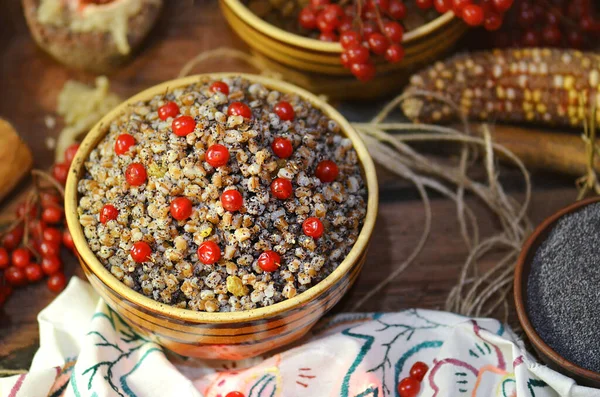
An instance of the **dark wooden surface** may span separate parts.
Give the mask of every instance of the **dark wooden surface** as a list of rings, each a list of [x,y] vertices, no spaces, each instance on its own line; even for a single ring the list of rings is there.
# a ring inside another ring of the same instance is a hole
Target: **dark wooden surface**
[[[52,164],[52,152],[45,147],[44,138],[58,134],[58,127],[50,130],[44,125],[44,117],[55,113],[57,95],[66,80],[71,79],[92,82],[94,76],[67,70],[40,51],[30,38],[24,20],[19,0],[0,0],[0,115],[11,121],[33,150],[37,168],[46,168]],[[153,32],[135,59],[110,77],[114,90],[125,98],[153,84],[175,77],[184,63],[199,52],[223,46],[245,49],[244,44],[230,32],[214,1],[168,0],[166,9]],[[467,252],[459,234],[454,203],[444,199],[433,199],[434,225],[426,248],[413,264],[401,275],[387,286],[380,295],[369,300],[360,310],[366,311],[396,311],[412,307],[440,309],[457,278],[457,274]],[[382,171],[380,213],[366,265],[356,285],[335,310],[342,311],[349,308],[405,259],[415,245],[422,229],[423,217],[422,205],[412,187]],[[53,294],[41,283],[17,291],[0,311],[0,369],[27,369],[38,344],[37,313],[53,299]],[[534,194],[530,212],[534,224],[574,200],[575,192],[572,179],[544,174],[533,174]],[[357,120],[372,115],[376,109],[376,104],[342,104],[341,109],[350,120]],[[219,60],[197,68],[197,72],[222,71],[251,71],[242,65],[226,60]],[[492,233],[496,226],[492,219],[474,199],[468,198],[481,217],[481,227],[484,234]],[[68,274],[83,276],[73,257],[63,252]],[[512,190],[517,193],[520,185],[511,181],[518,175],[506,169],[506,181]]]

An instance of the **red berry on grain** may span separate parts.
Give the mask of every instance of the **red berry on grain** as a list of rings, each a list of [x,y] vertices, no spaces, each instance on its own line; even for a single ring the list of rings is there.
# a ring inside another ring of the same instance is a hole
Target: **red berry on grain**
[[[25,248],[17,248],[12,252],[11,259],[13,266],[19,268],[24,268],[30,263],[31,259],[31,254],[29,250]]]
[[[309,217],[303,222],[302,226],[304,234],[308,236],[316,239],[322,236],[324,231],[324,227],[322,223],[319,218],[315,217]]]
[[[234,102],[229,105],[227,112],[228,116],[241,116],[244,118],[248,119],[252,118],[252,112],[249,106],[241,102]]]
[[[429,368],[428,365],[420,361],[418,361],[413,364],[410,370],[410,377],[420,382],[423,380]]]
[[[27,279],[25,274],[24,269],[13,266],[6,268],[4,273],[4,277],[9,284],[13,286],[21,286],[27,284]]]
[[[233,391],[228,393],[227,393],[225,397],[244,397],[246,396],[242,393],[238,391]]]
[[[47,275],[51,275],[56,273],[60,271],[62,267],[62,263],[59,257],[57,256],[46,256],[42,258],[41,268],[43,272]]]
[[[42,257],[53,256],[58,256],[60,253],[60,246],[58,243],[54,243],[47,241],[43,241],[40,243],[39,250]]]
[[[52,227],[47,227],[43,230],[42,237],[43,241],[47,241],[53,243],[60,244],[62,241],[62,234],[60,230],[56,228]]]
[[[393,19],[399,20],[403,19],[406,15],[406,7],[402,1],[398,0],[391,0],[388,8],[388,12]]]
[[[313,9],[309,7],[304,7],[300,12],[298,16],[298,21],[301,27],[305,29],[312,30],[317,28],[317,12]]]
[[[145,168],[142,164],[138,163],[131,163],[127,168],[125,174],[126,179],[128,183],[132,186],[139,186],[145,183],[147,179],[147,173]]]
[[[135,138],[132,135],[128,134],[122,134],[117,137],[117,138],[115,142],[114,150],[117,155],[122,155],[126,153],[130,148],[132,146],[136,144]]]
[[[199,259],[202,263],[207,265],[211,265],[219,261],[221,257],[221,251],[219,246],[213,241],[205,241],[198,247],[197,254]]]
[[[401,397],[416,397],[420,390],[420,382],[410,377],[408,377],[401,380],[398,385],[398,392]]]
[[[54,206],[49,206],[51,207],[44,208],[42,212],[42,220],[47,223],[52,224],[60,223],[63,218],[63,211],[61,208]]]
[[[323,183],[332,182],[336,179],[339,173],[339,170],[337,166],[333,161],[327,160],[323,160],[316,166],[315,174]]]
[[[134,243],[130,251],[130,255],[135,262],[140,263],[147,262],[151,258],[152,250],[148,243],[143,241],[139,241]]]
[[[66,183],[67,178],[69,169],[69,165],[65,163],[58,163],[53,166],[52,171],[52,175],[56,181],[63,185]]]
[[[259,257],[257,263],[262,270],[266,272],[273,272],[279,269],[281,263],[281,259],[279,254],[273,251],[269,250],[262,253]]]
[[[221,202],[224,209],[232,212],[237,211],[242,208],[243,204],[243,196],[239,191],[231,189],[232,190],[226,190],[221,196]]]
[[[290,121],[294,120],[295,116],[295,112],[294,109],[289,102],[285,101],[281,101],[275,105],[274,110],[280,119],[286,121]]]
[[[65,288],[66,284],[66,278],[64,274],[62,273],[56,273],[49,277],[47,281],[47,285],[49,290],[53,292],[57,293],[61,291]]]
[[[292,156],[293,152],[293,147],[291,142],[288,138],[278,137],[274,139],[274,140],[271,146],[273,151],[279,158],[286,159]]]
[[[370,81],[375,76],[376,70],[374,65],[369,62],[364,63],[353,63],[350,69],[353,75],[359,80],[363,82]]]
[[[224,82],[220,81],[216,81],[210,86],[209,90],[214,93],[219,92],[220,92],[225,95],[229,95],[229,86]]]
[[[181,221],[188,219],[191,215],[193,211],[193,206],[192,201],[185,197],[178,197],[171,201],[170,208],[170,212],[174,219]]]
[[[398,44],[394,43],[396,44],[389,45],[391,46],[386,50],[385,57],[386,60],[391,63],[396,63],[401,61],[404,57],[404,50],[402,46]]]
[[[67,228],[65,228],[62,235],[62,242],[65,247],[73,251],[75,247],[73,239],[70,232]]]
[[[290,198],[293,192],[293,189],[291,181],[287,179],[283,178],[276,178],[271,184],[271,192],[276,198],[284,200]]]
[[[181,115],[174,119],[172,123],[172,129],[174,134],[181,137],[184,137],[188,135],[193,132],[196,126],[196,122],[193,117],[185,115]]]
[[[171,117],[172,118],[176,117],[179,113],[180,111],[179,106],[174,102],[170,101],[158,108],[158,117],[162,120],[164,121]]]
[[[80,144],[76,143],[71,145],[65,150],[64,156],[65,162],[65,163],[69,165],[71,164],[80,146]]]
[[[42,279],[44,275],[41,268],[39,264],[32,263],[25,267],[25,273],[26,277],[29,282],[36,282]]]
[[[8,252],[5,247],[0,247],[0,269],[4,269],[8,267],[10,264],[10,257]]]
[[[402,26],[398,23],[393,21],[389,21],[384,24],[384,32],[386,37],[393,42],[398,43],[402,41],[404,30]]]
[[[107,204],[102,207],[102,208],[100,212],[99,219],[102,224],[106,224],[108,221],[117,219],[119,214],[119,210],[111,204]]]
[[[206,153],[205,158],[208,163],[213,167],[217,168],[226,165],[229,160],[230,154],[228,150],[224,145],[218,144],[214,144],[209,147]]]

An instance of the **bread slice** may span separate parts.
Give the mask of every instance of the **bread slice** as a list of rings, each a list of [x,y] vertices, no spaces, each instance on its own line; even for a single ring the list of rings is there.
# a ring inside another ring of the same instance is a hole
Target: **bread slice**
[[[163,2],[148,0],[142,0],[142,6],[139,12],[129,18],[128,25],[127,41],[131,50],[125,54],[119,49],[111,33],[107,31],[97,31],[81,32],[73,31],[67,26],[57,26],[41,23],[38,19],[38,9],[41,0],[22,0],[24,12],[28,25],[33,37],[39,46],[57,60],[69,67],[102,74],[109,73],[128,60],[150,31],[157,19]]]

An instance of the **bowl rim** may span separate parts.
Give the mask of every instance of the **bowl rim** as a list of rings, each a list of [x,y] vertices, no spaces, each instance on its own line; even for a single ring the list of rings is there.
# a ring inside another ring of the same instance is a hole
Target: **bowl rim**
[[[517,261],[515,268],[514,284],[513,285],[515,305],[518,317],[523,329],[533,345],[560,367],[578,376],[595,381],[600,381],[600,373],[595,372],[584,368],[568,360],[560,355],[541,338],[530,321],[527,313],[524,293],[526,289],[526,283],[523,283],[524,279],[524,272],[525,264],[532,250],[533,245],[536,244],[542,235],[554,226],[557,221],[564,216],[579,210],[591,204],[600,202],[600,197],[592,197],[577,201],[561,209],[544,220],[534,231],[524,244]]]
[[[260,32],[290,45],[306,48],[313,50],[332,53],[342,53],[342,48],[339,43],[325,42],[291,33],[267,22],[255,14],[239,0],[221,0],[235,13],[248,24]],[[406,32],[403,37],[402,43],[407,44],[420,38],[430,32],[452,21],[455,16],[452,11],[448,11],[429,22],[413,30]]]
[[[149,311],[180,320],[198,323],[214,323],[219,324],[254,321],[289,311],[313,300],[328,290],[346,275],[360,258],[367,247],[374,228],[378,206],[378,184],[374,163],[362,139],[346,119],[334,108],[310,92],[283,81],[252,74],[238,73],[207,73],[171,80],[151,87],[129,98],[106,114],[99,122],[95,124],[83,140],[70,168],[65,188],[65,214],[67,223],[81,260],[85,262],[92,273],[108,287],[127,300]],[[233,78],[240,77],[284,93],[292,93],[298,95],[338,123],[344,135],[351,139],[353,146],[357,153],[362,167],[367,188],[367,211],[360,234],[348,254],[333,272],[314,286],[292,298],[264,307],[236,312],[217,312],[213,313],[177,308],[151,299],[125,285],[110,273],[101,263],[89,247],[78,219],[77,209],[78,203],[77,183],[83,171],[84,163],[91,151],[108,132],[108,124],[134,102],[146,100],[174,89],[195,83],[207,78],[214,79]]]

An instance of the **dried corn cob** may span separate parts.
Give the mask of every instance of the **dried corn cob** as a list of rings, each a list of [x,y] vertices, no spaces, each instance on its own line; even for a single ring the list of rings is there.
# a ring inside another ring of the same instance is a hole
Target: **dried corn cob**
[[[503,49],[456,56],[444,62],[439,62],[413,76],[405,92],[410,93],[418,90],[432,92],[446,97],[455,103],[469,119],[505,122],[524,122],[551,125],[582,126],[584,119],[588,119],[592,101],[600,106],[600,54],[571,50],[547,49]],[[440,123],[454,121],[457,115],[449,106],[432,98],[416,97],[402,103],[402,108],[407,117],[414,121],[430,123]],[[596,105],[596,117],[600,123],[600,111]]]

